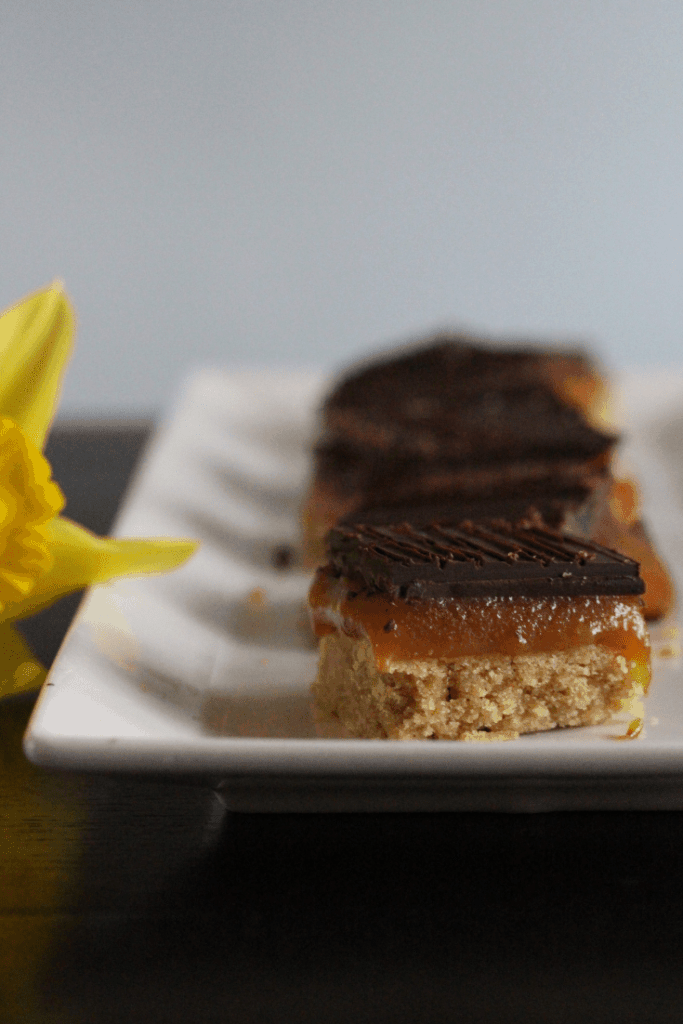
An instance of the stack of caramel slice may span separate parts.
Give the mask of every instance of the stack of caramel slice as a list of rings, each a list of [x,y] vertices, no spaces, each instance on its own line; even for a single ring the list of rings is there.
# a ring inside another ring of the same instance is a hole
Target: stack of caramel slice
[[[664,616],[673,598],[669,576],[648,539],[640,517],[634,484],[615,478],[611,467],[619,436],[605,426],[606,389],[602,375],[583,352],[525,347],[498,347],[457,336],[441,336],[357,368],[342,379],[327,398],[304,521],[307,560],[320,564],[311,592],[312,621],[321,641],[321,661],[314,690],[320,718],[337,720],[351,735],[364,737],[502,739],[533,731],[604,722],[648,687],[649,665],[647,632],[643,619]]]

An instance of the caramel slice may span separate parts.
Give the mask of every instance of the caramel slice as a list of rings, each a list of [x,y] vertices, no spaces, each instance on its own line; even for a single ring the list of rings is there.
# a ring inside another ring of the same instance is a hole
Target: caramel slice
[[[649,642],[641,608],[642,581],[635,561],[595,543],[566,536],[536,522],[509,523],[500,521],[447,527],[371,526],[333,529],[330,539],[331,562],[317,573],[310,594],[311,619],[321,642],[321,659],[314,694],[320,719],[337,719],[353,736],[400,738],[509,738],[528,732],[605,722],[646,689],[649,681]]]
[[[486,520],[493,517],[523,519],[539,514],[546,524],[577,537],[588,537],[606,547],[619,551],[638,562],[645,589],[643,597],[643,612],[647,620],[658,620],[665,616],[674,602],[674,589],[668,570],[649,537],[642,519],[638,489],[633,481],[613,478],[609,473],[586,472],[585,466],[568,463],[561,463],[525,473],[519,463],[514,463],[498,474],[492,474],[487,480],[485,470],[473,471],[471,479],[451,479],[451,487],[444,481],[440,500],[426,500],[400,505],[374,505],[372,498],[368,507],[351,514],[348,520],[379,524],[409,522],[417,526],[431,522],[456,523],[464,519]]]
[[[491,339],[450,332],[443,332],[415,344],[392,349],[349,370],[331,391],[323,407],[323,427],[331,432],[361,440],[361,444],[373,443],[373,438],[361,432],[365,414],[372,409],[375,423],[390,425],[435,422],[451,412],[453,404],[475,393],[497,394],[541,387],[551,391],[566,405],[573,406],[594,422],[604,425],[607,389],[602,372],[582,349],[555,346],[542,348],[522,342],[499,343]]]
[[[616,437],[604,429],[606,389],[602,375],[583,351],[497,346],[461,335],[442,335],[407,350],[395,350],[348,373],[331,392],[322,409],[322,437],[315,451],[315,470],[303,512],[304,563],[312,567],[324,561],[326,533],[338,523],[456,523],[465,518],[518,520],[535,510],[549,525],[621,551],[639,562],[646,586],[644,610],[647,619],[663,618],[674,603],[674,590],[667,570],[648,536],[639,512],[634,484],[612,478],[610,464]]]
[[[649,537],[641,515],[638,489],[634,481],[622,479],[610,479],[606,499],[597,503],[590,518],[590,536],[600,543],[620,551],[637,561],[645,585],[644,602],[644,613],[647,620],[656,620],[663,618],[672,608],[675,598],[675,590],[668,570]],[[563,526],[576,532],[585,532],[586,523],[578,525],[576,517],[569,511],[564,519]]]
[[[392,353],[348,374],[329,395],[322,409],[322,436],[315,450],[313,480],[303,513],[305,561],[312,565],[321,562],[326,532],[343,518],[376,507],[477,502],[513,489],[519,497],[526,487],[528,507],[539,488],[554,488],[559,493],[576,485],[578,477],[605,473],[617,437],[591,423],[585,414],[590,395],[603,391],[602,378],[582,352],[496,347],[463,336],[444,335],[409,350]],[[504,510],[509,518],[522,509],[517,505]],[[495,514],[498,509],[489,507],[485,514]]]

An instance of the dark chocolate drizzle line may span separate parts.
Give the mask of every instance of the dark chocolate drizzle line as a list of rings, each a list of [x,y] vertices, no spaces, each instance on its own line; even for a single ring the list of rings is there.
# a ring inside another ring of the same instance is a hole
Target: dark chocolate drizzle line
[[[563,547],[553,542],[553,540],[544,536],[539,536],[539,532],[535,530],[535,538],[537,546],[548,553],[549,561],[562,558],[564,551]],[[582,547],[576,551],[576,557],[581,563],[595,558],[595,553],[586,550],[582,543]]]
[[[502,560],[509,563],[517,561],[521,550],[518,546],[515,552],[510,551],[511,544],[508,537],[503,545],[494,534],[484,529],[482,525],[471,526],[471,534],[479,539],[479,543],[476,547],[473,541],[468,544],[474,551],[479,553],[479,559],[475,556],[473,560],[482,561],[481,553],[489,554],[492,558]],[[462,537],[457,529],[444,527],[437,525],[436,529],[449,536],[453,542],[457,541],[461,546],[468,543],[466,538]],[[533,558],[533,552],[529,549],[528,554]]]
[[[392,535],[394,531],[379,526],[375,527],[371,526],[369,527],[359,527],[363,532],[360,536],[374,551],[398,562],[403,562],[406,556],[405,549],[405,545],[396,541]]]
[[[512,551],[505,556],[507,561],[517,561],[521,556],[525,556],[530,560],[548,564],[558,559],[566,561],[567,545],[555,543],[555,538],[548,538],[546,534],[539,535],[539,531],[535,530],[533,537],[535,544],[531,543],[531,529],[522,533],[518,533],[512,540],[504,531],[502,535],[507,542],[501,545],[506,548],[512,547]],[[475,524],[472,528],[480,538],[484,539],[493,535],[483,525]]]
[[[462,541],[460,549],[454,549],[452,545],[448,546],[439,543],[435,537],[416,527],[410,527],[411,543],[411,548],[428,561],[440,564],[444,561],[458,560],[457,556],[461,555],[459,560],[481,562],[481,557],[475,548],[471,554],[463,550]]]
[[[421,528],[403,524],[392,526],[359,525],[352,527],[339,527],[334,531],[337,537],[353,540],[371,548],[376,552],[403,564],[440,561],[482,563],[486,558],[511,563],[521,561],[540,562],[545,565],[557,561],[578,564],[594,559],[599,554],[627,565],[632,561],[628,557],[599,545],[594,542],[563,535],[549,529],[525,524],[513,529],[510,524],[495,521],[490,524],[465,522],[458,527],[435,524]]]
[[[440,565],[449,561],[468,561],[478,563],[482,562],[481,556],[474,547],[471,554],[459,548],[438,544],[435,538],[417,528],[409,527],[410,533],[410,542],[403,536],[396,538],[397,528],[364,525],[358,528],[360,537],[367,543],[374,553],[383,554],[401,564],[418,564],[426,562]],[[380,542],[373,541],[374,536],[379,536]]]
[[[589,540],[574,538],[535,524],[531,525],[521,524],[514,531],[510,524],[494,521],[497,530],[493,530],[483,522],[468,524],[467,529],[479,538],[481,547],[486,549],[493,557],[502,557],[506,560],[511,560],[510,554],[500,554],[494,545],[499,544],[502,549],[512,548],[516,554],[525,554],[529,559],[549,563],[555,561],[566,561],[569,554],[572,560],[579,563],[594,559],[599,554],[626,565],[633,561],[626,556]],[[434,529],[449,536],[454,540],[459,539],[459,528],[450,528],[436,523]],[[487,539],[491,541],[491,546],[486,544]]]

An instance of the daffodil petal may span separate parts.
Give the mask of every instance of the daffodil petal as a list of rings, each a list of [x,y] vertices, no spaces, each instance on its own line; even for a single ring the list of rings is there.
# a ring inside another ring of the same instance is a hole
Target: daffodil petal
[[[101,538],[66,518],[56,517],[43,526],[47,543],[54,560],[52,565],[38,580],[26,599],[6,607],[3,618],[14,619],[26,617],[49,605],[62,596],[92,584],[103,583],[119,576],[163,572],[176,568],[189,558],[198,546],[195,541],[166,538],[143,539],[133,538]]]
[[[15,421],[38,448],[42,450],[56,407],[63,373],[72,349],[75,327],[75,314],[60,284],[55,282],[51,287],[30,296],[0,315],[0,409],[3,415]]]
[[[31,653],[24,639],[14,627],[8,623],[0,623],[0,699],[8,696],[39,689],[47,675],[45,669]]]

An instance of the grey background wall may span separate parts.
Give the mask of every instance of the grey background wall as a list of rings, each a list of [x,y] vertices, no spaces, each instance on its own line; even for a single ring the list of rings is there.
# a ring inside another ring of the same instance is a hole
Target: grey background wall
[[[306,0],[4,0],[0,9],[0,304],[6,305],[56,277],[63,278],[80,314],[79,344],[62,400],[64,414],[147,412],[166,406],[192,365],[332,367],[365,351],[449,323],[490,332],[587,337],[613,366],[683,365],[683,5],[677,0]]]

